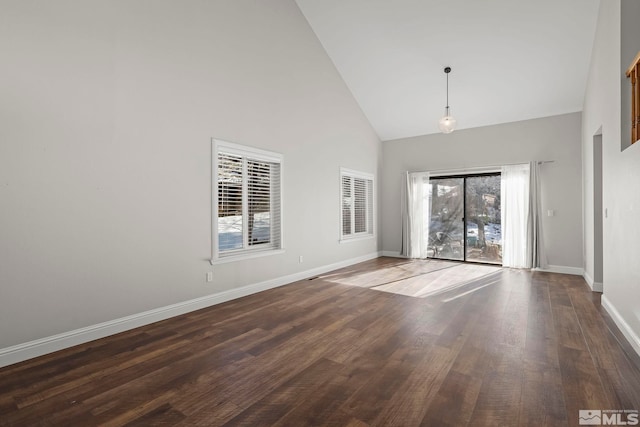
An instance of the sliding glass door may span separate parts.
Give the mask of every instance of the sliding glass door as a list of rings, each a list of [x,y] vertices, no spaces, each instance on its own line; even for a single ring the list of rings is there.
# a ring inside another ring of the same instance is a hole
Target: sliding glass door
[[[484,176],[474,176],[466,177],[465,197],[466,243],[466,260],[480,262],[502,264],[501,237],[500,185],[500,175],[486,175]]]
[[[456,177],[452,178],[431,178],[429,188],[431,210],[430,215],[428,255],[434,258],[457,260],[464,260],[464,178]]]
[[[430,206],[429,245],[428,256],[432,258],[502,264],[501,237],[500,182],[500,174],[484,174],[452,177],[431,177],[429,186]]]

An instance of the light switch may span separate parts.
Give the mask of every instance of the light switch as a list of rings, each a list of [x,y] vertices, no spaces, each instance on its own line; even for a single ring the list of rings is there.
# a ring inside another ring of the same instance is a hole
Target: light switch
[[[552,217],[555,216],[555,211],[553,210],[548,210],[547,213],[548,217]]]

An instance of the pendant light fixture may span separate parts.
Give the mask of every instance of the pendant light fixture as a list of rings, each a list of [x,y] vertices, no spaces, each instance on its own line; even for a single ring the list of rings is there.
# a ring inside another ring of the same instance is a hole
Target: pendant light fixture
[[[447,66],[444,70],[446,76],[447,84],[446,89],[447,99],[447,103],[445,109],[445,113],[443,117],[439,121],[439,128],[441,132],[447,134],[453,132],[455,128],[456,122],[455,117],[451,116],[450,111],[448,95],[448,82],[449,74],[452,68]]]

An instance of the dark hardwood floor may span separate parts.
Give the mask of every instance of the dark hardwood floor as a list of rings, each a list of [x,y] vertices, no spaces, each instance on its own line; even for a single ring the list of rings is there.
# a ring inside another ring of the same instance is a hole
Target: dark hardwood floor
[[[0,426],[60,425],[64,426],[125,425],[364,426],[553,426],[578,425],[579,409],[640,410],[640,362],[601,307],[598,294],[591,293],[581,277],[505,269],[457,289],[420,299],[362,288],[363,280],[378,284],[419,275],[426,262],[380,258],[313,279],[302,281],[0,369]]]

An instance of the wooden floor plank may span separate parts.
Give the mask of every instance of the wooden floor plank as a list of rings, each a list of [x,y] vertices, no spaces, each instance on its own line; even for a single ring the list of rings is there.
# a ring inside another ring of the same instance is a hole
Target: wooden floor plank
[[[599,297],[577,276],[507,269],[419,298],[371,289],[381,285],[386,289],[428,288],[427,275],[461,265],[440,261],[422,261],[380,258],[184,315],[0,369],[0,426],[177,425],[181,426],[264,425],[292,426],[319,425],[352,426],[570,426],[577,425],[579,409],[640,410],[640,360],[601,306]]]
[[[568,424],[564,394],[557,349],[558,341],[554,327],[548,283],[536,277],[537,273],[532,276],[530,292],[523,370],[523,392],[520,405],[519,424],[525,426],[560,426]],[[546,390],[542,394],[539,390]]]
[[[482,383],[482,380],[461,373],[451,369],[443,381],[434,398],[427,409],[422,421],[422,425],[427,426],[433,426],[433,425],[454,427],[468,424],[474,409]]]
[[[303,370],[249,407],[225,424],[225,426],[272,426],[292,409],[290,404],[293,399],[304,401],[312,398],[318,388],[331,380],[343,367],[342,365],[327,359],[321,358]]]

